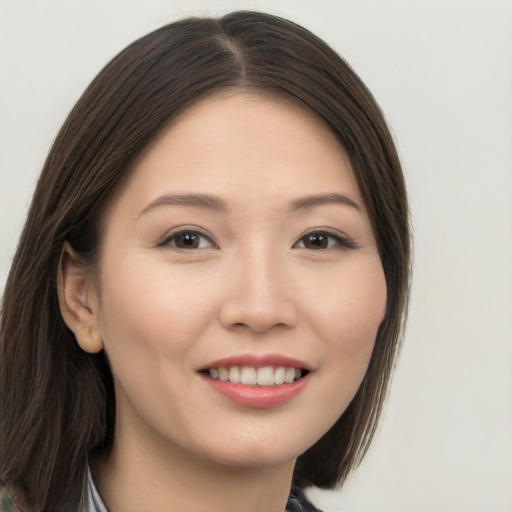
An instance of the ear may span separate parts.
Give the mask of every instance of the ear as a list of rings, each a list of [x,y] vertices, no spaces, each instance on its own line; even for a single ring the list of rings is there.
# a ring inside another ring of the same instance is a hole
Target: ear
[[[92,277],[87,267],[80,259],[69,244],[65,242],[61,254],[58,272],[58,294],[61,313],[65,323],[74,334],[80,347],[85,351],[91,353],[96,353],[104,349],[98,324],[98,318],[99,301],[96,289],[92,282]]]

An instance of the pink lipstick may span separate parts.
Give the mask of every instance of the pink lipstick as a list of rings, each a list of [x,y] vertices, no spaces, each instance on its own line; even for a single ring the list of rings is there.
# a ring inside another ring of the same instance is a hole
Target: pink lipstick
[[[271,408],[286,404],[301,392],[307,385],[310,379],[310,374],[313,370],[309,365],[300,360],[276,354],[245,354],[216,360],[204,366],[199,372],[205,383],[217,392],[241,406],[256,408]]]

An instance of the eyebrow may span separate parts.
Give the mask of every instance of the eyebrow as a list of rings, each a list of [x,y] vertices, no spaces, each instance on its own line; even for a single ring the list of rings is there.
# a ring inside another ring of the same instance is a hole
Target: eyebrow
[[[213,195],[207,194],[168,194],[159,197],[150,203],[140,212],[139,217],[149,211],[162,206],[184,206],[200,208],[223,212],[228,212],[229,209],[226,203],[221,199]]]
[[[152,210],[162,206],[195,207],[226,213],[230,210],[227,203],[218,197],[210,194],[167,194],[159,197],[150,203],[139,213],[139,217]],[[315,206],[333,203],[345,205],[353,208],[360,212],[361,210],[357,203],[345,195],[338,193],[326,193],[307,196],[292,201],[290,211],[304,210]]]
[[[339,193],[324,193],[326,194],[310,195],[293,201],[291,210],[293,211],[306,209],[315,206],[332,203],[345,205],[354,208],[360,213],[361,209],[355,201],[344,195]]]

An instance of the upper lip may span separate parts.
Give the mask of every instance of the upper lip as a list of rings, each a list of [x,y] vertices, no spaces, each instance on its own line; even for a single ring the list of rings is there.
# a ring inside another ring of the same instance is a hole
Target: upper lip
[[[287,356],[278,354],[241,354],[231,356],[213,361],[203,366],[200,370],[205,370],[213,368],[225,368],[233,366],[262,367],[268,366],[275,367],[293,367],[304,370],[310,371],[314,370],[310,365],[301,360]]]

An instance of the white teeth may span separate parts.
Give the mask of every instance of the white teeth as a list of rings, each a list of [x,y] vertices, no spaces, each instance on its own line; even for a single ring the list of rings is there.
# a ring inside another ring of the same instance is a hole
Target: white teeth
[[[270,366],[260,367],[232,366],[227,368],[225,367],[208,369],[207,373],[213,379],[217,379],[225,382],[229,382],[237,384],[266,386],[281,385],[287,383],[291,383],[302,377],[302,370],[292,367],[272,367]]]
[[[242,384],[249,385],[256,385],[257,383],[257,373],[255,368],[249,367],[242,367],[241,373],[241,377],[240,381]]]
[[[284,383],[285,375],[285,368],[283,367],[279,367],[275,370],[274,377],[274,383],[275,385],[279,385]]]
[[[234,366],[229,368],[229,381],[233,383],[240,383],[241,379],[241,375],[240,370],[238,366]]]
[[[274,371],[272,367],[263,367],[257,369],[257,384],[261,386],[270,386],[274,385]]]
[[[291,367],[287,367],[285,370],[285,375],[284,380],[286,383],[290,383],[294,381],[295,379],[295,368]]]

